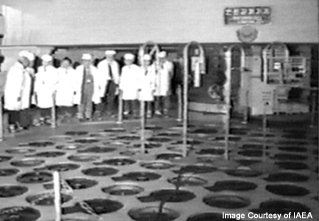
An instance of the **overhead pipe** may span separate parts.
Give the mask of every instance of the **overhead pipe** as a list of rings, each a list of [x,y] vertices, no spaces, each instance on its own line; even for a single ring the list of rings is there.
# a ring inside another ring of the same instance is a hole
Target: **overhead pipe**
[[[240,70],[241,72],[244,71],[245,63],[245,52],[242,46],[240,45],[233,45],[229,46],[224,54],[225,55],[226,67],[225,73],[226,77],[226,81],[224,85],[224,99],[226,107],[225,131],[225,151],[224,153],[225,159],[229,160],[228,159],[229,140],[230,128],[230,121],[231,115],[230,117],[231,103],[231,74],[232,58],[231,60],[232,50],[236,47],[238,47],[240,51],[241,55]]]
[[[201,44],[195,41],[192,41],[187,44],[184,48],[183,52],[184,64],[184,72],[183,93],[183,135],[182,140],[183,138],[182,146],[183,144],[183,148],[182,152],[184,157],[188,156],[187,155],[187,137],[188,117],[188,85],[189,65],[189,57],[188,59],[189,53],[189,49],[191,45],[196,45],[199,50],[200,56],[199,54],[200,63],[204,68],[205,66],[205,53],[203,48]]]
[[[287,45],[281,42],[274,42],[269,44],[262,50],[263,68],[263,81],[267,83],[268,79],[268,59],[269,53],[273,54],[273,51],[275,47],[279,46],[284,48],[285,52],[284,56],[285,58],[285,62],[288,62],[289,56],[289,51]]]

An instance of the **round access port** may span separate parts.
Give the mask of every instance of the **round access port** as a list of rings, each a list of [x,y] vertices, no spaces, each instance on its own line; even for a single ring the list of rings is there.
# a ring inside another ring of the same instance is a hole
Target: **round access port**
[[[209,148],[205,149],[202,149],[197,152],[198,155],[220,155],[224,154],[225,150],[220,148]]]
[[[278,167],[283,169],[290,170],[303,170],[308,169],[308,165],[302,162],[286,161],[279,161],[274,163],[277,165],[278,165]]]
[[[115,128],[108,128],[103,131],[106,132],[116,132],[116,133],[120,132],[124,132],[127,131],[123,128],[113,127]]]
[[[124,196],[131,195],[135,195],[145,190],[143,188],[137,185],[130,183],[121,183],[119,184],[113,185],[108,187],[104,187],[103,186],[102,191],[111,195]]]
[[[65,214],[76,213],[81,212],[89,214],[97,214],[97,215],[109,213],[114,212],[122,208],[123,204],[117,201],[106,199],[91,199],[89,200],[84,200],[83,203],[76,203],[74,206],[62,208],[62,213]]]
[[[170,142],[171,140],[171,138],[165,137],[150,137],[152,138],[148,138],[147,141],[152,142],[160,142],[158,143]]]
[[[10,154],[26,154],[35,152],[37,150],[33,149],[24,147],[15,147],[13,148],[7,149],[6,152]]]
[[[81,136],[86,135],[89,133],[86,131],[69,131],[65,132],[65,135],[72,136]]]
[[[23,146],[38,147],[45,147],[54,145],[55,143],[51,141],[32,141],[34,142],[30,142],[25,144],[19,144],[19,146]]]
[[[78,150],[76,151],[79,153],[106,153],[115,151],[117,149],[113,148],[100,146],[95,146],[93,147],[89,147],[84,149]]]
[[[47,182],[52,181],[53,178],[51,173],[45,172],[30,172],[22,174],[17,177],[17,181],[23,183],[43,183]]]
[[[140,221],[154,220],[163,221],[171,221],[176,219],[179,217],[179,213],[171,209],[163,207],[164,208],[160,208],[153,206],[149,206],[151,207],[137,208],[136,208],[129,210],[128,214],[133,220]]]
[[[198,174],[205,173],[210,173],[216,171],[217,169],[211,165],[209,164],[199,163],[197,164],[184,166],[177,170],[172,171],[179,174],[190,173]]]
[[[3,162],[5,162],[10,160],[14,157],[9,156],[5,156],[1,155],[0,158],[0,163]]]
[[[227,174],[231,176],[240,177],[256,177],[262,175],[262,172],[255,170],[253,170],[249,168],[240,168],[236,169],[228,169],[224,172]]]
[[[15,206],[13,207],[9,207],[1,209],[0,210],[0,220],[7,221],[35,221],[39,219],[41,215],[39,211],[31,207]]]
[[[178,160],[183,158],[183,155],[178,153],[163,153],[156,155],[156,159],[159,160]]]
[[[27,192],[28,190],[28,188],[24,186],[12,185],[2,185],[4,186],[0,186],[0,198],[14,197],[17,196],[21,195]]]
[[[20,171],[18,169],[12,168],[2,168],[4,169],[0,169],[0,176],[11,176],[16,174]]]
[[[156,180],[160,178],[162,176],[156,173],[148,172],[130,172],[123,175],[119,177],[113,177],[111,178],[115,181],[138,181],[142,182]]]
[[[279,214],[277,213],[283,214],[290,213],[295,213],[300,212],[298,213],[306,212],[310,212],[310,209],[305,205],[301,203],[292,201],[284,200],[272,200],[272,199],[260,203],[259,208],[250,210],[256,213],[267,213],[265,212],[272,214],[270,213]]]
[[[59,157],[65,155],[65,152],[57,151],[46,151],[44,152],[40,152],[35,154],[29,155],[32,157],[37,157],[52,158]]]
[[[97,162],[92,164],[98,165],[102,165],[107,164],[105,165],[119,166],[123,166],[130,165],[136,163],[136,161],[129,158],[124,158],[125,157],[121,158],[115,158],[103,160],[102,162]]]
[[[223,214],[219,213],[203,213],[199,214],[196,214],[189,217],[186,221],[236,221],[236,219],[225,218],[224,219]]]
[[[26,201],[31,204],[33,205],[42,206],[50,206],[54,205],[54,193],[52,192],[47,192],[49,193],[44,193],[33,195],[29,195],[31,196],[26,197]],[[61,195],[61,202],[62,204],[71,200],[73,198],[69,195],[67,195],[63,193]]]
[[[94,161],[100,158],[98,157],[100,156],[85,154],[78,154],[76,155],[72,155],[68,157],[69,160],[77,162],[85,162]]]
[[[214,207],[226,209],[233,209],[242,208],[246,207],[250,205],[250,200],[246,198],[240,196],[234,195],[215,195],[211,196],[207,196],[203,198],[203,202],[208,205],[212,207]]]
[[[229,191],[244,191],[253,190],[257,188],[257,184],[250,182],[238,180],[227,180],[223,181],[217,181],[213,186],[205,187],[207,190],[215,192],[228,190]]]
[[[148,169],[169,169],[175,166],[175,165],[170,162],[170,161],[161,160],[158,160],[154,161],[146,162],[142,162],[141,161],[140,166]]]
[[[98,182],[94,180],[83,178],[69,178],[71,179],[66,179],[65,181],[72,189],[77,190],[82,189],[86,189],[94,186],[98,184]],[[43,185],[45,189],[53,189],[53,183],[45,183]]]
[[[266,181],[271,182],[304,182],[308,180],[309,178],[309,177],[303,174],[288,172],[281,172],[277,173],[269,174],[268,177],[264,178]]]
[[[147,196],[136,197],[142,202],[150,202],[161,201],[177,203],[180,202],[186,202],[195,198],[196,196],[195,194],[191,192],[186,190],[168,189],[161,189],[163,190],[159,190],[152,192]]]
[[[57,164],[46,165],[45,167],[39,168],[37,168],[33,169],[37,171],[42,170],[48,170],[53,171],[64,172],[72,170],[75,170],[79,168],[81,166],[77,164],[67,163],[59,163]]]
[[[99,140],[95,138],[89,137],[85,137],[87,138],[82,138],[74,140],[75,143],[80,143],[87,144],[99,142],[101,140]]]
[[[13,161],[12,160],[11,165],[19,167],[32,167],[40,165],[44,163],[46,161],[37,159],[29,158],[24,158],[24,159]]]
[[[295,185],[285,184],[280,184],[276,185],[268,185],[266,186],[266,190],[272,193],[283,196],[304,196],[309,194],[309,190],[303,187]]]
[[[172,178],[168,179],[168,182],[171,183],[176,186],[176,185],[185,186],[201,186],[206,184],[207,182],[208,181],[198,176],[189,174],[182,174],[182,175]]]
[[[82,147],[82,146],[78,144],[73,144],[71,143],[69,144],[58,145],[57,144],[56,149],[63,150],[77,150],[84,147]]]
[[[214,134],[218,133],[218,130],[214,128],[206,127],[202,127],[204,128],[199,128],[194,130],[193,133],[202,134]]]
[[[89,176],[108,176],[116,174],[118,171],[119,170],[109,167],[92,167],[94,168],[90,168],[82,170],[82,173]]]

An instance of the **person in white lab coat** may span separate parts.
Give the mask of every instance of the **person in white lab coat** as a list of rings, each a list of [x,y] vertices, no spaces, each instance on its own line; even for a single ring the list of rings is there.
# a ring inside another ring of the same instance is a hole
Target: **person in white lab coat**
[[[61,61],[61,66],[57,69],[58,75],[58,79],[56,97],[56,104],[58,107],[59,117],[62,121],[65,118],[70,118],[72,115],[73,100],[75,92],[75,86],[74,82],[76,75],[75,71],[72,66],[72,61],[70,58],[66,57]]]
[[[42,66],[39,67],[35,78],[34,91],[36,106],[40,108],[40,123],[50,123],[50,117],[51,109],[54,105],[54,101],[53,100],[56,92],[56,88],[58,81],[58,73],[56,68],[52,66],[52,60],[53,60],[52,56],[46,54],[41,57],[42,61]]]
[[[106,58],[104,60],[100,61],[97,67],[100,73],[101,77],[101,81],[102,85],[101,86],[102,102],[100,106],[100,112],[102,113],[103,112],[107,114],[105,115],[114,116],[117,112],[117,98],[119,81],[120,75],[119,70],[119,66],[118,62],[114,59],[114,57],[116,53],[114,50],[109,50],[105,51]]]
[[[7,74],[6,80],[4,88],[4,109],[8,111],[9,131],[14,132],[18,128],[26,128],[30,125],[25,120],[23,112],[30,107],[31,83],[32,80],[30,74],[27,69],[34,58],[33,54],[27,51],[20,51],[18,61],[10,68]]]
[[[141,67],[141,76],[140,87],[139,100],[142,101],[146,101],[146,108],[147,116],[149,119],[152,115],[152,102],[154,101],[155,83],[155,67],[151,62],[151,57],[148,53],[143,56],[143,63]]]
[[[79,120],[91,120],[93,111],[93,103],[98,105],[101,101],[101,78],[100,74],[97,69],[97,68],[92,65],[92,55],[88,54],[82,54],[82,64],[77,67],[76,69],[75,86],[75,90],[74,103],[78,105],[78,114],[77,116]]]
[[[162,115],[163,111],[166,116],[168,114],[169,104],[169,97],[171,94],[171,82],[173,75],[173,66],[172,62],[168,61],[167,58],[167,54],[165,51],[161,51],[158,56],[159,56],[159,63],[157,69],[156,76],[155,103],[155,114],[158,115]]]
[[[134,64],[133,64],[135,56],[133,54],[127,53],[129,54],[125,54],[124,58],[125,66],[122,68],[121,73],[119,88],[122,94],[122,98],[124,103],[124,115],[126,116],[130,114],[135,114],[133,115],[138,116],[137,111],[137,103],[139,88],[141,77],[141,71],[140,67]]]

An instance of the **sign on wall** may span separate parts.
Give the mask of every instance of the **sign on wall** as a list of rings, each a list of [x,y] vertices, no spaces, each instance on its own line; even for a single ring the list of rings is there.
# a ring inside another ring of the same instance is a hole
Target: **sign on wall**
[[[235,25],[254,24],[265,24],[270,23],[271,19],[271,8],[269,7],[229,7],[224,9],[224,20],[226,25]]]

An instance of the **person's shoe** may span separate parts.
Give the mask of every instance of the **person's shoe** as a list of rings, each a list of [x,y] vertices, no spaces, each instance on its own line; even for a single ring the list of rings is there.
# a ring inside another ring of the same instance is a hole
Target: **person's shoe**
[[[14,126],[13,124],[9,125],[9,129],[8,127],[9,133],[15,133],[16,132],[15,125]]]
[[[152,118],[152,112],[148,111],[150,112],[147,112],[147,116],[145,117],[149,118]]]
[[[123,114],[125,116],[127,116],[131,113],[128,111],[124,111]]]
[[[156,110],[155,113],[156,115],[161,116],[162,114],[162,112],[158,110]]]

